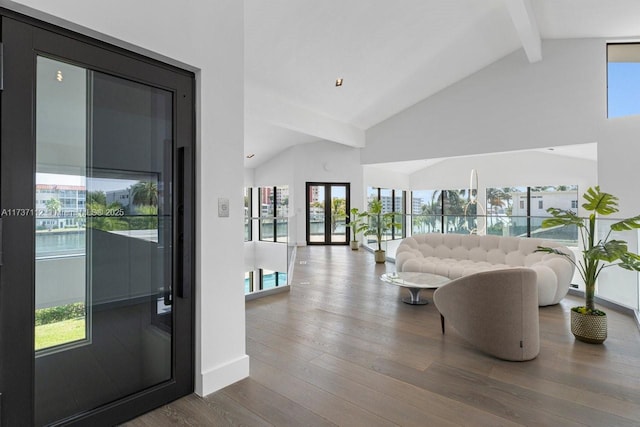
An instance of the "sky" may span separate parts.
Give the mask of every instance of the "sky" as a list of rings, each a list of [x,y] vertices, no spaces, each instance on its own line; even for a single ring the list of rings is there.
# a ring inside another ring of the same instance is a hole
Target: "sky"
[[[640,63],[608,62],[608,117],[612,118],[630,115],[640,114]]]
[[[68,185],[82,186],[86,186],[86,179],[84,176],[60,174],[36,173],[36,184],[43,184]],[[99,190],[104,191],[112,191],[125,189],[140,181],[137,180],[115,179],[99,178],[93,178],[92,181],[91,190],[95,191]]]

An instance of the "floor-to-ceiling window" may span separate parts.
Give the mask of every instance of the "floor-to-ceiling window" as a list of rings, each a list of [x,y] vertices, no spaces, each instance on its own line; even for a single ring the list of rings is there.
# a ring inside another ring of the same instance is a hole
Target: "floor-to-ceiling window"
[[[281,241],[286,242],[287,238],[287,229],[289,210],[289,191],[288,186],[272,186],[267,187],[257,187],[258,197],[258,204],[260,207],[260,215],[259,240],[264,241]]]
[[[557,185],[555,186],[504,187],[492,187],[486,189],[486,208],[487,234],[505,236],[526,236],[560,240],[569,246],[576,246],[578,239],[577,227],[558,227],[545,229],[541,227],[542,221],[551,215],[546,210],[551,207],[578,212],[578,190],[576,185]]]
[[[393,223],[389,230],[382,237],[383,241],[401,239],[407,235],[406,230],[407,225],[405,199],[406,201],[406,191],[399,189],[382,188],[374,187],[367,188],[367,201],[368,207],[373,200],[380,200],[382,207],[382,213],[395,213]]]
[[[245,205],[245,259],[246,267],[244,283],[245,294],[253,297],[265,290],[285,287],[288,283],[287,273],[289,269],[291,259],[289,250],[291,235],[290,237],[289,187],[285,185],[279,186],[264,186],[244,189]],[[251,212],[256,210],[260,212],[258,216],[251,216]],[[257,237],[251,231],[255,229],[259,230]]]
[[[440,200],[440,193],[436,190],[417,190],[411,192],[411,209],[412,217],[411,221],[413,234],[442,232],[442,206]]]

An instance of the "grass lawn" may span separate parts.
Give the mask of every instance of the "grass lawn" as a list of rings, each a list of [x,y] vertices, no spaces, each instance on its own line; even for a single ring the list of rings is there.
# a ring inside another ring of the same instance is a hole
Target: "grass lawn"
[[[78,318],[37,326],[35,328],[35,350],[38,350],[75,341],[85,339],[85,318]]]

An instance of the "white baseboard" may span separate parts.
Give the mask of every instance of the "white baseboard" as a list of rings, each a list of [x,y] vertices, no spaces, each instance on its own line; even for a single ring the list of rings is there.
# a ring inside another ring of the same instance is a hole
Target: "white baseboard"
[[[214,368],[197,376],[196,381],[195,393],[203,397],[214,392],[243,379],[249,376],[249,355],[244,356],[227,363]]]

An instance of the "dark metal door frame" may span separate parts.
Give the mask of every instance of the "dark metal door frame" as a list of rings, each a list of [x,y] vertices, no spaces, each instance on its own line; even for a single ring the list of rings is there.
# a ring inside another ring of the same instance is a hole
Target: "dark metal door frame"
[[[350,239],[350,235],[349,230],[345,230],[346,237],[344,242],[332,242],[331,237],[331,210],[330,206],[331,198],[331,188],[334,186],[344,186],[346,190],[345,210],[348,216],[350,209],[350,183],[340,182],[307,182],[305,187],[306,197],[306,205],[305,209],[306,215],[306,237],[307,245],[349,245]],[[325,203],[324,222],[325,226],[324,233],[324,242],[311,242],[310,217],[310,211],[309,207],[310,201],[310,186],[323,186],[325,190]]]
[[[113,425],[192,392],[194,387],[194,262],[195,258],[194,145],[194,74],[83,36],[9,11],[1,10],[2,18],[3,68],[2,80],[4,87],[0,97],[1,130],[0,137],[0,210],[2,214],[0,285],[0,424],[5,425],[32,425],[34,413],[34,312],[35,242],[34,234],[35,120],[35,54],[57,57],[84,67],[165,89],[174,93],[173,183],[175,198],[174,207],[173,264],[174,322],[172,379],[86,413],[77,414],[61,422],[68,424]]]

